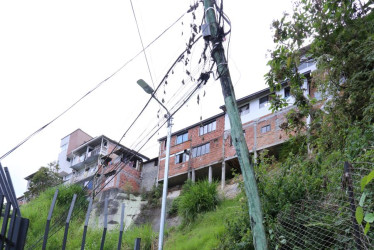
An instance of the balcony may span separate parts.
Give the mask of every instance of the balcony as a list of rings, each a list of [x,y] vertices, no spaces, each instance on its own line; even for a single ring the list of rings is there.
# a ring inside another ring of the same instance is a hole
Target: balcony
[[[79,171],[74,174],[73,175],[71,179],[70,183],[75,183],[79,182],[88,178],[90,178],[94,175],[97,170],[97,165],[96,167],[90,168],[88,171],[84,170]]]
[[[108,149],[100,146],[97,146],[90,151],[82,154],[80,155],[76,155],[73,159],[72,165],[71,167],[76,170],[80,170],[81,169],[86,165],[98,160],[99,156],[105,155],[108,153]]]

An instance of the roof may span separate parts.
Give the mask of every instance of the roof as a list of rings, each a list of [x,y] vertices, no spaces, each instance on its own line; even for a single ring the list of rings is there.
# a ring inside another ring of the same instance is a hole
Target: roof
[[[33,178],[33,176],[39,171],[37,171],[24,178],[25,180],[29,180]]]
[[[135,151],[130,149],[115,141],[104,135],[100,135],[82,144],[78,147],[72,150],[71,153],[78,151],[84,148],[84,147],[96,142],[98,143],[99,141],[101,144],[101,141],[103,138],[119,146],[121,148],[116,149],[117,152],[122,149],[135,155],[146,160],[149,160],[149,158]]]
[[[210,122],[210,121],[215,119],[219,117],[224,115],[225,113],[226,112],[222,112],[216,115],[203,120],[199,122],[182,129],[175,132],[173,132],[171,136],[172,136],[186,132],[190,129],[194,127],[202,125],[202,124]],[[162,137],[163,138],[158,139],[158,141],[162,141],[166,139],[166,136]]]
[[[270,94],[270,88],[266,88],[261,90],[246,96],[239,99],[237,99],[237,105],[240,106],[240,105],[245,103],[251,100],[255,99],[264,95]],[[221,107],[219,108],[226,112],[225,106],[226,105],[219,106]]]

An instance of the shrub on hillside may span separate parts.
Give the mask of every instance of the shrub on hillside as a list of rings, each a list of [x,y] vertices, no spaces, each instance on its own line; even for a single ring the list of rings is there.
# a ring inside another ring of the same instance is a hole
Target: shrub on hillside
[[[191,223],[196,217],[200,213],[208,211],[215,210],[215,209],[219,202],[218,193],[216,188],[217,184],[216,182],[210,183],[206,180],[194,183],[191,181],[187,181],[183,187],[181,195],[178,201],[178,213],[183,219],[184,223]]]
[[[157,207],[161,205],[160,199],[162,196],[163,185],[161,184],[157,185],[159,186],[154,185],[150,191],[146,191],[141,194],[141,196],[142,200],[146,200],[147,201],[149,206],[152,207]]]

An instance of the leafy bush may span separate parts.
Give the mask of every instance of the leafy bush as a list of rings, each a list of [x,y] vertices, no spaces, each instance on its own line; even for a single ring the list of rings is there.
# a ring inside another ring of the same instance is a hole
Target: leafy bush
[[[183,187],[178,204],[178,214],[183,218],[183,222],[187,224],[193,222],[198,214],[203,212],[210,211],[215,209],[219,202],[218,193],[216,188],[218,184],[215,182],[209,183],[208,180],[201,181],[194,183],[189,180]]]
[[[162,196],[163,185],[161,184],[157,185],[159,186],[154,185],[151,190],[147,192],[144,192],[140,195],[142,196],[142,200],[146,200],[147,201],[149,206],[152,207],[157,207],[161,205],[160,200],[160,199]]]
[[[225,219],[225,228],[224,232],[220,237],[220,249],[240,250],[241,249],[254,249],[252,236],[250,226],[250,219],[248,211],[248,205],[246,196],[242,188],[240,196],[236,197],[240,204],[239,208],[234,211],[229,218]]]

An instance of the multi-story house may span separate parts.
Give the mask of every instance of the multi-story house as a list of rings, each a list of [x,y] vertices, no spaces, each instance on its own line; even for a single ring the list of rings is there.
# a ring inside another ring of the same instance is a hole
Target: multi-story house
[[[232,169],[240,169],[236,154],[236,151],[231,140],[230,122],[224,106],[220,106],[223,112],[214,116],[173,133],[171,138],[171,142],[169,166],[169,186],[181,184],[189,178],[193,180],[197,179],[208,178],[210,182],[213,179],[220,179],[223,187],[225,182],[226,176],[231,174]],[[268,88],[249,95],[237,100],[238,107],[248,148],[256,160],[258,152],[264,149],[267,149],[276,155],[280,145],[288,139],[288,135],[280,128],[281,124],[286,121],[286,115],[289,110],[295,108],[294,104],[294,99],[290,94],[290,89],[285,82],[279,91],[273,92]],[[315,69],[315,63],[306,61],[299,68],[300,72],[305,74],[306,78],[302,87],[305,96],[320,98],[320,96],[316,90],[310,86],[310,72]],[[166,142],[166,136],[159,139],[160,146],[159,155],[159,161],[158,182],[163,181],[165,164]],[[276,94],[281,96],[287,100],[289,106],[279,111],[273,113],[270,109],[270,99],[271,94]]]
[[[64,172],[62,177],[66,183],[79,184],[86,186],[91,190],[95,185],[98,189],[119,188],[125,188],[135,192],[139,191],[141,183],[141,169],[143,161],[150,160],[147,157],[131,150],[111,139],[103,135],[93,138],[89,136],[79,129],[61,140],[62,149],[59,155],[59,165]],[[67,166],[71,169],[67,175],[65,170]]]
[[[66,176],[72,172],[72,169],[70,168],[71,164],[71,159],[68,157],[74,149],[86,142],[92,139],[92,137],[80,129],[78,129],[61,139],[60,148],[60,152],[58,156],[58,159],[59,171],[62,177]]]

